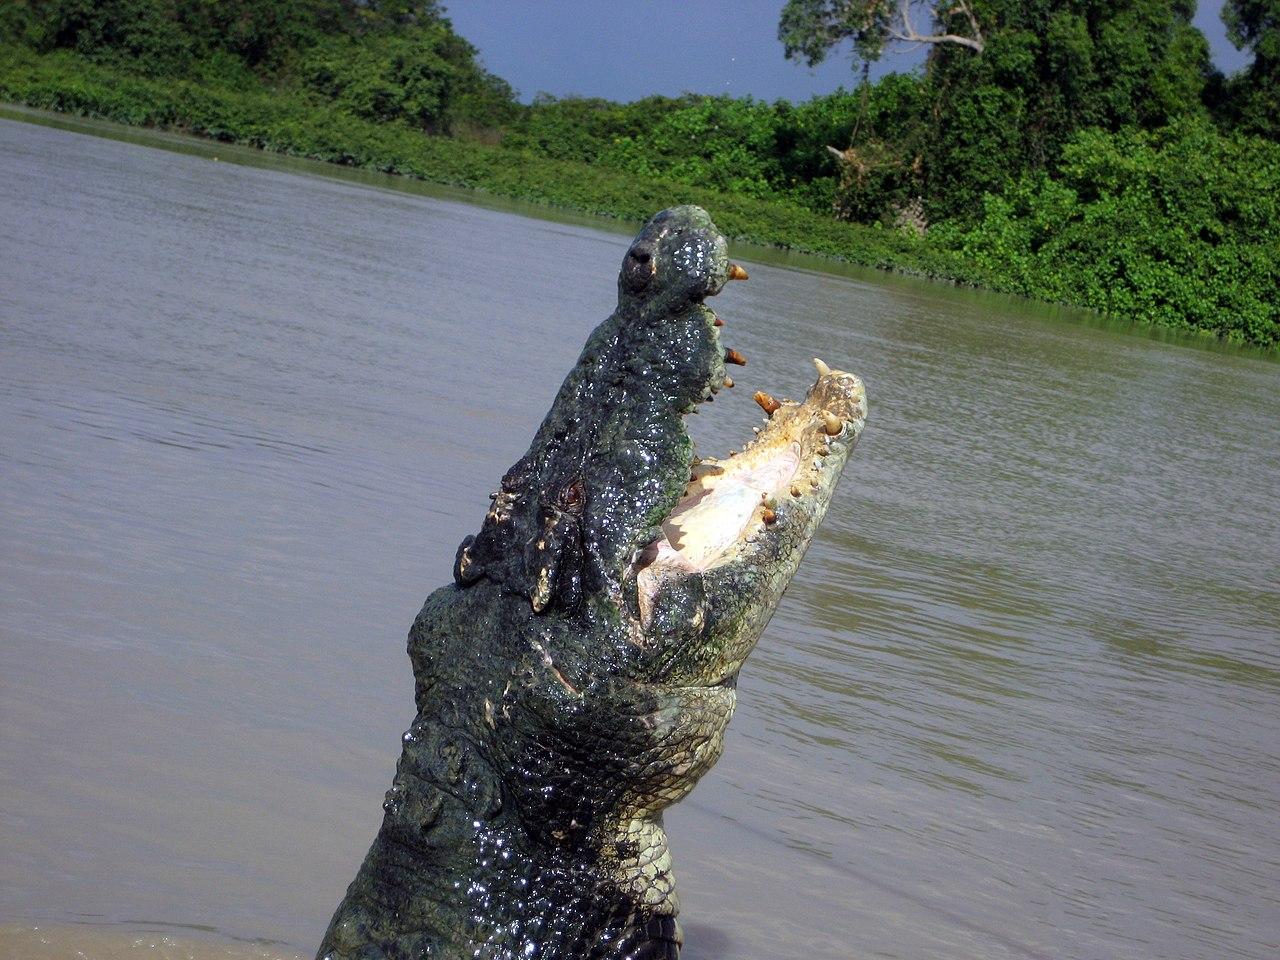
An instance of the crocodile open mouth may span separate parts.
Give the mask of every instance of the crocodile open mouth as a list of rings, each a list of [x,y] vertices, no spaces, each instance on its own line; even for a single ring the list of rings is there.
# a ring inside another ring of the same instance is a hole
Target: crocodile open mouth
[[[867,410],[864,384],[857,376],[833,369],[815,358],[818,377],[802,402],[778,399],[759,391],[754,398],[768,416],[765,425],[741,451],[725,458],[695,461],[686,490],[661,526],[661,534],[636,559],[637,594],[642,624],[648,625],[654,598],[664,581],[674,575],[704,572],[741,557],[755,539],[767,536],[799,508],[828,497],[846,457],[830,457],[834,449],[845,454],[863,430]]]

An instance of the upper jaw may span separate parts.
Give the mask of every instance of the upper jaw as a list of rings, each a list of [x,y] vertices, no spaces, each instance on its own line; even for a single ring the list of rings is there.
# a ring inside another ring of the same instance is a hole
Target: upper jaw
[[[662,211],[645,224],[628,249],[619,278],[620,306],[630,305],[656,307],[658,313],[678,312],[719,293],[730,279],[745,279],[746,273],[728,260],[726,241],[704,209],[694,206],[679,206]]]

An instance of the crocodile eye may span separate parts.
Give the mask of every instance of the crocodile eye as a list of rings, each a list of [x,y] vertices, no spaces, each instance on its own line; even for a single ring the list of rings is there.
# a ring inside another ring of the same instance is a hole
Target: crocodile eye
[[[575,479],[560,491],[558,498],[558,505],[560,509],[576,516],[581,516],[585,503],[585,491],[581,479]]]

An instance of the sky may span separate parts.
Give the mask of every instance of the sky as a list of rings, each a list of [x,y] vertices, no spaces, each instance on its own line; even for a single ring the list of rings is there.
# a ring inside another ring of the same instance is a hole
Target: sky
[[[597,96],[627,102],[652,94],[678,95],[686,91],[800,101],[857,81],[848,51],[838,51],[816,68],[785,59],[775,31],[783,0],[628,0],[444,0],[456,30],[480,50],[486,68],[512,83],[525,103],[537,94]],[[1199,3],[1196,23],[1208,36],[1215,63],[1227,73],[1244,66],[1249,59],[1228,43],[1219,15],[1221,2]],[[923,60],[922,50],[907,54],[888,54],[873,67],[872,75],[906,71]]]

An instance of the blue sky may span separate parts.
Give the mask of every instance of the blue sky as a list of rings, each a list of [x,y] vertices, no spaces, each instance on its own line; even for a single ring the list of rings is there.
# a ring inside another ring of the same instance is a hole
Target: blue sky
[[[785,59],[775,33],[782,0],[634,0],[624,3],[593,0],[446,0],[445,4],[458,32],[479,48],[487,68],[512,83],[526,102],[541,90],[560,96],[575,94],[627,101],[651,94],[677,95],[686,91],[772,99],[802,100],[857,81],[847,53],[840,52],[815,69]],[[1243,66],[1248,59],[1227,42],[1216,1],[1200,4],[1196,22],[1208,37],[1217,65],[1228,72]],[[886,55],[872,73],[908,70],[923,57],[919,51],[912,55]]]

